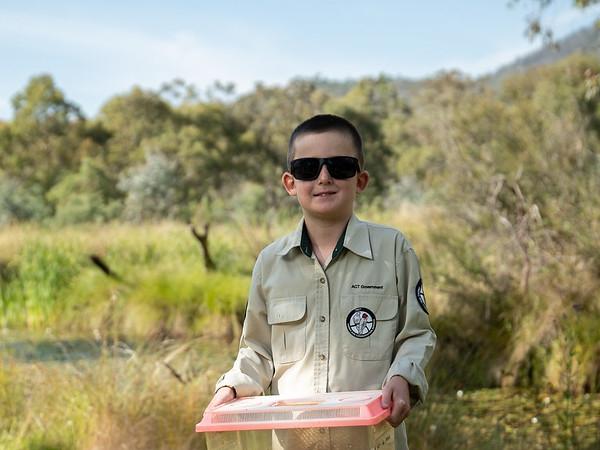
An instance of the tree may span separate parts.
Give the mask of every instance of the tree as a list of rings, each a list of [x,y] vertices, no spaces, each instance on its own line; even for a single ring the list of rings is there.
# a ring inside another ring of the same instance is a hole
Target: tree
[[[566,333],[561,321],[573,317],[573,311],[586,311],[593,315],[598,311],[598,282],[595,276],[600,268],[598,237],[600,230],[600,202],[596,194],[600,189],[598,118],[600,99],[595,84],[600,65],[595,58],[576,56],[555,65],[538,68],[508,79],[499,93],[456,74],[443,74],[428,82],[425,89],[415,100],[410,128],[415,144],[430,155],[430,171],[425,180],[441,210],[440,227],[431,237],[437,253],[430,266],[453,303],[453,321],[479,324],[476,328],[461,326],[462,339],[472,332],[468,339],[474,359],[488,360],[496,381],[508,384],[528,383],[524,375],[534,353],[541,345],[547,353],[560,351],[548,344],[557,334]],[[578,385],[598,385],[593,376],[598,366],[585,355],[588,350],[574,353],[582,369]],[[576,329],[581,336],[590,336],[595,323]],[[544,366],[538,377],[551,377]],[[529,382],[540,383],[545,380],[538,378]],[[497,350],[486,354],[484,348]]]
[[[122,193],[118,191],[115,179],[99,161],[84,157],[78,171],[67,175],[48,192],[47,197],[54,206],[55,212],[54,219],[59,223],[103,222],[118,217],[122,208]]]
[[[19,178],[28,184],[39,185],[44,192],[48,189],[73,168],[78,166],[80,158],[80,145],[86,138],[85,120],[77,106],[68,101],[49,75],[41,75],[32,78],[23,91],[16,94],[13,99],[14,118],[0,143],[3,147],[0,158],[3,168],[8,175]]]
[[[155,92],[143,90],[135,86],[129,93],[113,97],[102,107],[98,118],[101,125],[109,133],[107,162],[112,171],[120,172],[129,167],[142,163],[145,157],[145,150],[143,145],[145,141],[156,137],[177,126],[177,117],[168,103]]]

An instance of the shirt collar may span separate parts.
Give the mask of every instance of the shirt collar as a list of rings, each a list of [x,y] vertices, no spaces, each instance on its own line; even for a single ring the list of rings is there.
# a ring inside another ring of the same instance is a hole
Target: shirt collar
[[[351,251],[357,255],[369,259],[373,259],[372,250],[370,241],[369,230],[367,223],[360,220],[353,214],[347,226],[344,242],[344,247]]]
[[[338,240],[332,255],[332,260],[336,258],[341,252],[344,247],[351,251],[357,255],[369,259],[373,259],[368,227],[366,223],[361,221],[354,215],[352,215],[344,231]],[[312,246],[306,230],[303,217],[297,226],[294,232],[287,237],[281,250],[276,253],[281,256],[288,254],[292,249],[297,247],[308,257],[312,257]]]
[[[276,254],[282,256],[286,255],[290,252],[292,248],[300,247],[301,241],[302,231],[304,227],[304,218],[302,218],[298,224],[294,232],[289,235],[283,240],[282,247]]]

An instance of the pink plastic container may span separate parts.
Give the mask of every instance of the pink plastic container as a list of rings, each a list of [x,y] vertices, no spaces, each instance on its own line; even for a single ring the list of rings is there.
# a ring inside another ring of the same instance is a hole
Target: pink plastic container
[[[201,422],[196,425],[196,432],[280,429],[323,427],[342,427],[375,425],[389,416],[390,411],[381,407],[381,390],[374,391],[364,391],[316,394],[302,397],[294,397],[277,395],[240,398],[206,412]]]

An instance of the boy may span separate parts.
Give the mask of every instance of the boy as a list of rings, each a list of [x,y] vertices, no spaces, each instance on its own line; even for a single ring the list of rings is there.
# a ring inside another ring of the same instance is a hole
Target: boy
[[[294,232],[266,247],[258,257],[254,270],[238,356],[231,370],[220,378],[210,408],[238,397],[264,394],[270,386],[271,394],[305,395],[313,393],[383,389],[382,406],[391,408],[390,422],[395,428],[396,449],[408,449],[403,421],[413,406],[424,399],[428,386],[423,372],[434,348],[436,337],[430,326],[417,258],[408,241],[397,231],[391,228],[359,221],[353,213],[355,196],[367,187],[370,175],[365,171],[361,137],[355,127],[346,119],[332,115],[317,115],[301,123],[291,134],[288,151],[288,170],[282,175],[282,183],[288,194],[297,198],[303,212],[303,218]],[[318,435],[311,437],[307,431],[276,432],[273,440],[274,448],[350,448],[361,449],[361,436],[354,436],[349,443],[341,442],[338,429],[332,428],[312,431]]]

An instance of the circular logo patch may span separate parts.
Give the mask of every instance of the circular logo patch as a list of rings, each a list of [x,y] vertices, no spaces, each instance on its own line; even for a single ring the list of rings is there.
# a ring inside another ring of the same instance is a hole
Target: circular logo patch
[[[376,325],[376,319],[374,313],[370,310],[364,307],[358,307],[351,311],[347,317],[346,322],[347,328],[351,335],[357,338],[365,338],[369,336],[374,332]]]

